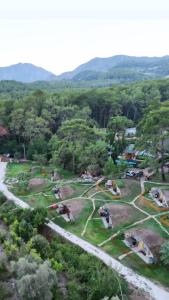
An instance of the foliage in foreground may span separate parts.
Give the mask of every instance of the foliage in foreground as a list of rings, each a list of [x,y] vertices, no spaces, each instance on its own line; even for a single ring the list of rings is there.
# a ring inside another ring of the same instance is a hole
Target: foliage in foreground
[[[113,272],[102,263],[94,257],[86,253],[81,249],[71,244],[56,236],[49,243],[46,238],[37,232],[42,229],[45,216],[44,210],[25,210],[17,208],[10,202],[5,202],[0,207],[0,217],[8,226],[8,235],[7,240],[2,240],[4,250],[6,253],[8,262],[5,262],[6,265],[11,266],[16,282],[16,286],[20,299],[24,299],[29,300],[33,299],[38,300],[42,299],[47,300],[55,299],[58,300],[62,298],[69,300],[100,300],[106,296],[110,298],[117,295],[121,300],[121,292],[125,295],[129,294],[126,282],[115,272]],[[32,228],[27,235],[24,224],[23,226],[23,221],[26,221],[26,228]]]
[[[163,264],[169,267],[169,241],[166,242],[162,245],[160,253],[161,255],[161,260]]]

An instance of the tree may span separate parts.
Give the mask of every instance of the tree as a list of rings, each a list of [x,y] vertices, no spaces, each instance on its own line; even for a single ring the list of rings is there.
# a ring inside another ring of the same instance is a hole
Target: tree
[[[124,134],[126,128],[128,127],[132,127],[133,125],[133,124],[132,120],[131,120],[124,116],[115,116],[117,117],[112,117],[109,122],[108,125],[108,127],[110,130],[111,128],[115,135],[116,134],[120,134],[120,133]]]
[[[85,146],[84,145],[83,152],[80,147],[79,149],[77,161],[77,165],[79,172],[81,172],[87,169],[92,174],[99,175],[100,171],[102,170],[107,159],[107,143],[103,140],[99,139],[94,143],[90,143]]]
[[[168,241],[164,243],[161,247],[160,253],[161,257],[161,261],[164,265],[169,266],[169,241]]]
[[[55,271],[51,269],[50,263],[47,260],[43,263],[38,265],[37,262],[33,262],[28,260],[29,259],[21,258],[19,260],[14,266],[15,273],[16,273],[18,278],[16,282],[17,282],[17,290],[20,298],[24,300],[51,300],[53,296],[51,290],[53,286],[57,284],[57,280],[56,273]]]
[[[90,127],[90,123],[89,126],[86,120],[80,119],[71,119],[73,120],[63,122],[63,123],[58,132],[58,138],[52,139],[55,145],[55,147],[52,146],[53,158],[63,164],[64,168],[66,165],[66,161],[69,161],[70,171],[71,169],[74,173],[76,171],[77,167],[78,155],[79,151],[83,152],[84,147],[90,143],[96,141],[97,135],[97,134],[94,128]]]
[[[165,103],[159,103],[158,101],[154,101],[149,107],[149,109],[142,120],[139,125],[140,131],[142,135],[141,138],[142,143],[146,146],[146,149],[150,149],[150,150],[153,154],[155,157],[156,162],[158,162],[160,167],[161,171],[162,180],[165,181],[165,174],[164,170],[165,160],[165,156],[167,151],[166,147],[166,143],[169,136],[169,124],[168,120],[169,112],[169,101],[163,102]]]
[[[133,124],[132,120],[129,120],[127,117],[123,116],[115,116],[117,117],[112,117],[109,122],[107,130],[107,141],[108,141],[112,159],[113,159],[114,163],[116,163],[116,160],[119,155],[122,154],[123,150],[124,150],[126,145],[125,136],[125,130],[127,127],[131,127]]]
[[[46,259],[49,255],[50,250],[49,243],[46,238],[45,239],[42,235],[38,234],[31,238],[30,242],[29,240],[29,245],[30,249],[35,249],[40,255],[42,259]]]

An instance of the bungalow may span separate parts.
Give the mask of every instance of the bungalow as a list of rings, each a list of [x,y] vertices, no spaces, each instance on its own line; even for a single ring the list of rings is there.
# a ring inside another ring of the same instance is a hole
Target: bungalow
[[[159,207],[168,207],[168,204],[166,198],[164,194],[161,190],[161,189],[156,187],[152,187],[149,193],[151,198],[152,198]]]
[[[158,234],[148,229],[135,229],[137,228],[129,230],[125,234],[125,239],[124,241],[126,245],[132,249],[134,253],[135,253],[143,260],[148,264],[156,263],[158,261],[159,257],[159,253],[161,245],[165,242],[165,239],[164,239]]]
[[[121,194],[120,190],[117,185],[115,181],[113,180],[107,180],[106,184],[105,182],[105,187],[109,189],[108,190],[113,194],[111,195],[116,195],[120,196]]]
[[[112,227],[112,221],[109,211],[107,207],[103,206],[104,207],[100,207],[99,210],[99,214],[105,227],[106,228],[111,229]]]
[[[128,137],[132,137],[136,136],[136,128],[134,127],[132,128],[126,128],[125,132],[125,136]]]

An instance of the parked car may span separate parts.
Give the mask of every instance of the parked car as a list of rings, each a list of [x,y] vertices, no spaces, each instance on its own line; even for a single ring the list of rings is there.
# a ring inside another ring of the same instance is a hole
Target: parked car
[[[137,170],[139,171],[132,170],[130,170],[126,172],[126,176],[129,177],[142,177],[144,175],[143,171]]]

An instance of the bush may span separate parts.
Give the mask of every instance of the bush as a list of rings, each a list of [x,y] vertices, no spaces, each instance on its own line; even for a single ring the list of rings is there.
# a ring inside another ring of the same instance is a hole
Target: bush
[[[9,288],[6,283],[2,282],[0,282],[0,300],[3,300],[12,296],[12,293],[9,289]]]
[[[45,239],[42,235],[38,234],[31,238],[31,239],[29,243],[30,250],[31,249],[35,249],[40,255],[42,259],[45,259],[49,257],[50,253],[50,248],[49,243],[46,238]]]
[[[7,256],[5,254],[1,254],[0,257],[0,273],[5,272],[9,271],[8,270],[8,265],[7,267],[8,261]]]
[[[7,200],[5,196],[4,197],[3,193],[0,192],[0,205],[1,205]]]
[[[17,179],[20,180],[24,180],[29,178],[30,176],[30,174],[26,172],[21,172],[17,175]]]
[[[15,220],[15,211],[16,207],[14,203],[11,201],[7,201],[3,203],[0,207],[0,217],[5,223],[9,225],[10,224]]]
[[[44,263],[39,265],[37,263],[36,268],[34,272],[32,268],[33,273],[29,274],[27,274],[27,270],[28,266],[30,263],[28,262],[25,270],[25,274],[21,278],[17,280],[17,287],[18,293],[21,299],[28,300],[52,300],[53,296],[51,290],[53,286],[57,284],[57,279],[55,271],[52,270],[49,262],[45,261]],[[18,263],[21,263],[20,259]]]
[[[169,241],[168,241],[164,243],[161,247],[160,253],[161,255],[161,261],[164,265],[169,267]]]
[[[0,243],[3,243],[5,240],[8,233],[7,232],[4,228],[0,228]]]

